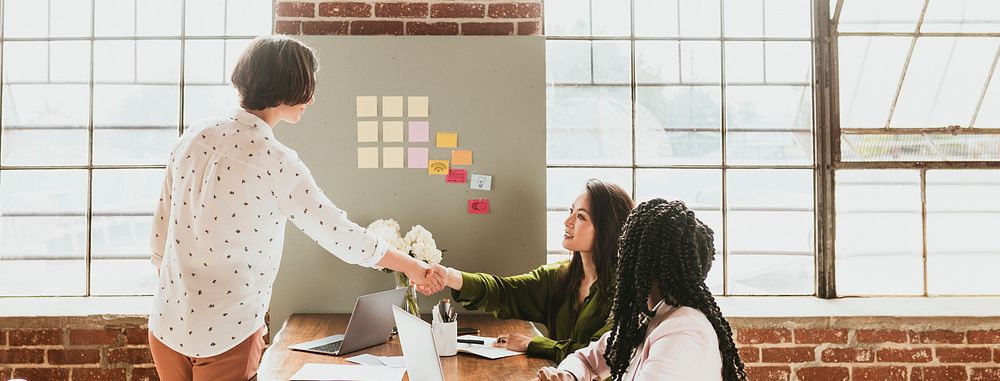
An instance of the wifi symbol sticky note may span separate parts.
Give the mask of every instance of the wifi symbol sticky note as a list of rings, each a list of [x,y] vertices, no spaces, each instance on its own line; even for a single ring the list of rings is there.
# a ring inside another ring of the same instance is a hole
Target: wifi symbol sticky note
[[[449,171],[449,160],[428,160],[428,175],[447,175]]]

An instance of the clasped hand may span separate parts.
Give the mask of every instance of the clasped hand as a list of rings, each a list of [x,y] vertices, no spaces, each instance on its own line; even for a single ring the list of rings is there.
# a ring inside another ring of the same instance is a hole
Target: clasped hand
[[[427,266],[422,274],[418,276],[409,276],[411,282],[419,292],[425,295],[432,295],[443,290],[446,285],[447,268],[437,264]]]

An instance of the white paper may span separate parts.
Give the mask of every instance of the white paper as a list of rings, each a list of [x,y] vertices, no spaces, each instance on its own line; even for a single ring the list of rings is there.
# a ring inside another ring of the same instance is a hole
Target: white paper
[[[471,174],[470,181],[470,188],[472,189],[490,191],[492,187],[492,176],[488,175],[476,174]]]
[[[328,380],[349,381],[401,381],[406,369],[377,366],[355,365],[330,364],[306,364],[288,380],[293,381],[324,381]]]
[[[458,343],[458,352],[462,352],[476,355],[490,359],[496,359],[525,354],[522,352],[518,352],[493,346],[497,342],[496,338],[484,337],[472,335],[465,335],[458,337],[461,339],[481,340],[485,343],[484,345],[474,344]]]
[[[380,356],[378,358],[380,362],[386,366],[394,368],[405,368],[405,361],[403,356]]]
[[[368,354],[359,355],[345,359],[350,362],[362,365],[375,366],[383,366],[384,364],[380,361],[378,356]]]

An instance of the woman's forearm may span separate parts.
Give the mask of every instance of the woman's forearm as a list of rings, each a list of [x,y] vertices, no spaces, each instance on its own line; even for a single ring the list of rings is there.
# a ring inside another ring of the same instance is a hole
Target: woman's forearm
[[[461,290],[463,283],[463,279],[461,271],[448,267],[446,277],[446,285],[450,288],[454,290]]]

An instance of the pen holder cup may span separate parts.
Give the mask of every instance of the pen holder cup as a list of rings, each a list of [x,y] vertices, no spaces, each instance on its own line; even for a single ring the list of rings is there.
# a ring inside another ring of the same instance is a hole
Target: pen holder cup
[[[437,352],[439,356],[453,356],[457,354],[457,321],[447,322],[448,323],[435,322],[431,325]]]

